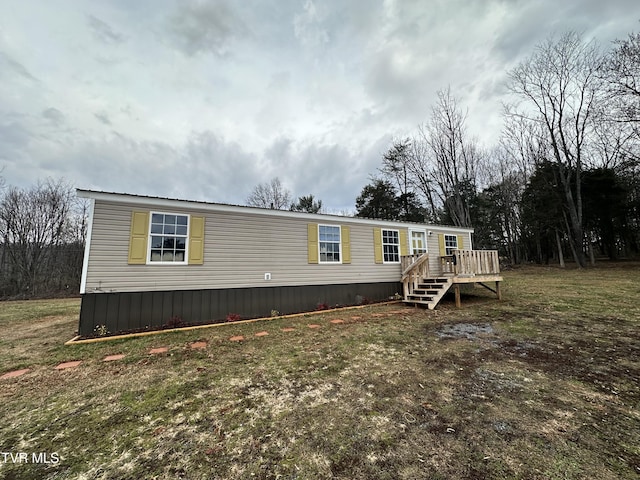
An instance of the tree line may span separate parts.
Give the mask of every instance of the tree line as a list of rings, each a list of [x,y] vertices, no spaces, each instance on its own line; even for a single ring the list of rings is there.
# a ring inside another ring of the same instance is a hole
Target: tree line
[[[504,104],[504,126],[499,143],[491,148],[484,147],[467,130],[467,113],[449,89],[439,91],[429,119],[413,135],[397,139],[383,156],[380,169],[356,199],[357,216],[449,224],[475,228],[475,247],[497,249],[514,264],[526,261],[563,263],[568,255],[582,268],[600,254],[612,259],[639,255],[640,246],[640,34],[630,34],[627,39],[615,41],[613,50],[605,53],[595,41],[586,41],[578,34],[570,32],[539,44],[531,55],[508,73],[507,87],[511,101]]]
[[[19,188],[0,184],[0,298],[29,298],[62,295],[77,295],[79,291],[88,217],[88,203],[76,197],[74,190],[62,180],[56,181],[50,179],[28,188]]]

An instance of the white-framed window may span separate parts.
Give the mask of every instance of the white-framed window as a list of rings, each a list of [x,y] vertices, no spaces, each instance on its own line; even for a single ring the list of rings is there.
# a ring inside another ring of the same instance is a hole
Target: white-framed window
[[[149,239],[149,255],[147,263],[156,264],[188,264],[187,250],[188,240],[189,215],[182,214],[155,212],[151,212],[150,230]]]
[[[382,229],[382,236],[383,258],[384,263],[400,263],[399,246],[399,230],[388,230]]]
[[[340,250],[341,246],[341,230],[340,226],[328,225],[318,225],[318,233],[319,263],[341,263],[341,254]]]
[[[445,252],[447,256],[453,255],[453,251],[457,249],[458,249],[458,237],[455,235],[444,234],[445,244]]]

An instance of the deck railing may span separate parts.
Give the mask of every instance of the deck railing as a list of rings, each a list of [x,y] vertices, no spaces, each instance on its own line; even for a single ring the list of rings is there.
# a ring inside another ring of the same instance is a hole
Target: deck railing
[[[451,266],[455,275],[462,275],[467,276],[497,274],[500,273],[499,259],[497,250],[454,250],[452,257]]]
[[[405,298],[413,292],[423,280],[432,276],[447,275],[462,276],[495,275],[500,273],[498,250],[454,250],[452,255],[438,257],[440,261],[440,269],[436,272],[430,271],[429,262],[429,257],[428,253],[401,256],[401,264],[402,274],[401,278]]]
[[[419,254],[401,256],[402,279],[404,296],[405,299],[409,295],[413,294],[413,292],[424,279],[429,277],[429,257],[427,253]]]

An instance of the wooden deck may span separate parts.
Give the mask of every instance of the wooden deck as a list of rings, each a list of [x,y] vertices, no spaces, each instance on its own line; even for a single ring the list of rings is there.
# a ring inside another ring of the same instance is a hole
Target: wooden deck
[[[472,283],[479,284],[496,294],[497,298],[501,299],[500,283],[503,279],[500,272],[498,252],[494,250],[455,250],[452,255],[438,257],[438,269],[433,272],[429,265],[429,254],[402,256],[401,261],[402,269],[403,299],[406,303],[427,305],[428,309],[434,309],[447,291],[453,288],[457,307],[461,307],[460,292],[460,285]],[[488,286],[490,282],[495,282],[495,289]]]

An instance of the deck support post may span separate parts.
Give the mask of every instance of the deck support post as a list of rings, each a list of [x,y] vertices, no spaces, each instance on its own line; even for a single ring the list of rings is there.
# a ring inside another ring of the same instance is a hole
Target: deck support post
[[[460,286],[459,284],[454,284],[455,302],[457,308],[460,308],[461,306]]]

